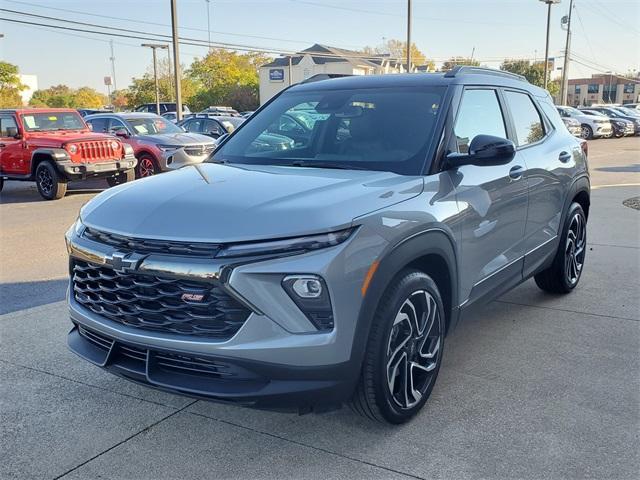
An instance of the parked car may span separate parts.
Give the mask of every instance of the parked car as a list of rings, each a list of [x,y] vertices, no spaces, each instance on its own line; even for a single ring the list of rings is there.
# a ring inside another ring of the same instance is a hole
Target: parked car
[[[620,106],[599,106],[595,107],[590,107],[591,110],[611,118],[612,123],[618,121],[624,120],[626,124],[631,124],[633,128],[633,132],[627,127],[624,135],[640,135],[640,110],[636,111]]]
[[[143,104],[135,108],[134,111],[137,112],[157,113],[157,107],[156,103],[146,103],[148,104]],[[167,112],[176,112],[177,108],[176,103],[166,102],[160,102],[159,106],[160,110],[159,114],[161,115]],[[191,113],[191,112],[188,106],[183,104],[182,109],[183,113]]]
[[[630,108],[626,106],[617,106],[619,107],[614,107],[615,109],[616,110],[622,113],[623,113],[623,115],[635,117],[640,117],[640,110],[634,108]]]
[[[578,285],[587,253],[586,232],[590,194],[585,142],[569,135],[548,93],[512,73],[459,66],[445,74],[357,76],[300,83],[286,89],[222,142],[207,162],[99,195],[86,205],[68,235],[71,277],[68,300],[73,327],[67,340],[72,351],[91,362],[137,382],[173,392],[247,406],[308,412],[350,403],[356,412],[377,420],[401,424],[416,414],[427,401],[438,375],[447,334],[478,306],[532,277],[545,292],[569,293]],[[287,151],[255,152],[253,144],[301,102],[312,103],[323,120],[315,122],[310,140]]]
[[[242,117],[222,116],[216,116],[205,114],[197,114],[178,123],[185,131],[193,133],[198,133],[209,136],[215,139],[227,133],[231,133],[246,120]]]
[[[569,117],[575,119],[581,123],[582,133],[581,137],[585,139],[590,139],[604,137],[609,137],[613,135],[613,128],[607,116],[600,116],[588,115],[574,107],[566,106],[558,106],[557,109],[563,119]]]
[[[232,116],[237,117],[242,116],[236,110],[230,107],[226,106],[211,106],[197,113],[224,116]]]
[[[112,110],[102,109],[77,109],[78,113],[83,117],[84,117],[88,115],[100,113],[113,113],[113,111]]]
[[[622,106],[626,108],[640,110],[640,103],[626,103],[628,104],[625,104]]]
[[[577,120],[573,118],[569,117],[562,117],[562,120],[565,125],[567,129],[573,136],[578,137],[582,137],[582,130],[581,123]]]
[[[65,195],[68,182],[90,178],[106,178],[110,186],[133,180],[136,161],[131,147],[108,135],[93,133],[76,110],[47,108],[48,109],[0,109],[0,192],[5,180],[28,181],[35,182],[41,196],[46,200],[59,199]]]
[[[620,138],[626,136],[632,136],[636,133],[635,120],[638,120],[638,132],[640,132],[640,118],[636,119],[624,116],[620,113],[610,108],[598,107],[593,107],[591,108],[581,108],[582,111],[590,115],[601,116],[603,115],[609,117],[613,130],[613,137]]]
[[[103,114],[89,116],[85,119],[95,132],[102,132],[115,135],[132,147],[138,162],[136,169],[137,178],[147,177],[158,173],[188,165],[200,163],[205,160],[215,147],[213,140],[203,135],[188,133],[178,126],[155,114],[131,112],[133,113]]]

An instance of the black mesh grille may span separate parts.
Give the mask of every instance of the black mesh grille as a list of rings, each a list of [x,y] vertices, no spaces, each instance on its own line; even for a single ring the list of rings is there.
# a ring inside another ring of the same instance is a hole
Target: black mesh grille
[[[108,267],[75,260],[73,266],[73,286],[75,299],[82,305],[99,315],[123,324],[144,329],[179,334],[224,339],[229,338],[235,334],[248,318],[250,311],[230,296],[220,287],[214,284],[182,280],[135,273],[125,273],[116,271]],[[200,302],[183,298],[186,293],[192,298],[202,296]]]
[[[168,241],[136,238],[128,237],[87,227],[82,234],[83,237],[91,240],[117,248],[144,254],[153,253],[192,256],[210,258],[214,258],[220,248],[219,244],[212,243]]]

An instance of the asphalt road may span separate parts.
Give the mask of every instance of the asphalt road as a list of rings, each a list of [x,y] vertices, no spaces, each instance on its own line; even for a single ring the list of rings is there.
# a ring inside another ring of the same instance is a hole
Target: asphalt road
[[[390,427],[374,424],[344,409],[329,414],[300,416],[255,411],[184,398],[152,390],[111,376],[67,352],[65,339],[69,324],[63,298],[66,285],[66,261],[63,233],[95,191],[75,190],[58,202],[42,202],[31,184],[7,183],[0,197],[0,313],[0,372],[0,478],[182,478],[534,478],[637,478],[640,467],[640,211],[622,205],[624,200],[640,196],[640,138],[597,140],[589,143],[593,190],[588,232],[589,249],[585,271],[578,289],[568,296],[543,295],[531,280],[491,304],[448,337],[442,370],[429,403],[409,425]]]

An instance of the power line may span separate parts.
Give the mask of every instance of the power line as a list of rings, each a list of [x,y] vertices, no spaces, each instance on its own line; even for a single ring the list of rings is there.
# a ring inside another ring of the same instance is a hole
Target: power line
[[[597,2],[593,1],[588,3],[593,9],[595,13],[601,15],[611,22],[616,24],[626,29],[630,29],[635,31],[636,33],[640,33],[640,30],[636,27],[625,23],[613,16],[608,12],[606,7]]]

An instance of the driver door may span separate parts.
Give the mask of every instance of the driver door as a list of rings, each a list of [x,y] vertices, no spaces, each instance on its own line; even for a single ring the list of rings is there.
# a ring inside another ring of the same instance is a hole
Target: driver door
[[[13,114],[8,113],[6,114],[0,114],[0,172],[7,174],[25,175],[30,173],[28,159],[29,155],[29,151],[23,147],[23,140],[15,137],[19,132],[16,120]]]
[[[468,299],[469,303],[491,294],[496,296],[521,281],[525,246],[524,237],[528,203],[528,191],[525,173],[526,167],[522,153],[517,153],[512,161],[504,165],[463,165],[453,173],[460,216],[460,227],[461,299]],[[505,138],[510,138],[501,93],[495,88],[474,88],[464,89],[454,125],[454,136],[452,150],[462,154],[467,153],[471,142],[476,135],[484,134]]]

